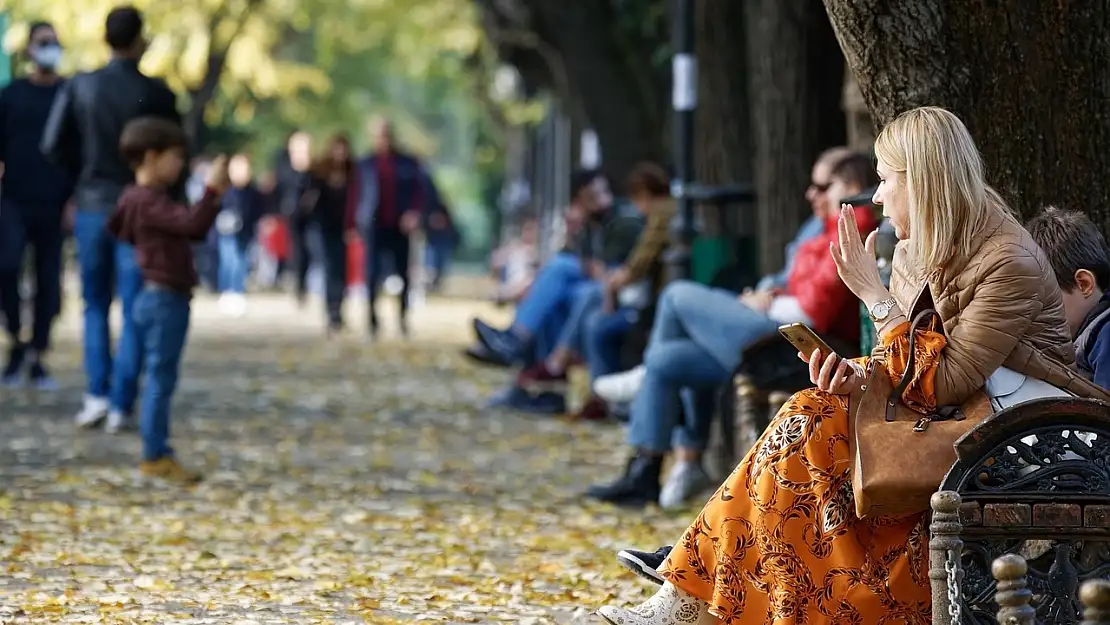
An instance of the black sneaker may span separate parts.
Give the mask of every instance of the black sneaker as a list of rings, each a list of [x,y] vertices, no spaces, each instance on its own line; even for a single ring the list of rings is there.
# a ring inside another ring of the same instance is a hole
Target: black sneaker
[[[21,380],[21,374],[25,361],[27,351],[25,346],[20,344],[15,344],[10,347],[8,360],[2,374],[0,374],[0,384],[7,387],[13,387],[18,385]]]
[[[485,347],[501,361],[511,363],[518,363],[522,361],[525,347],[522,341],[510,330],[501,330],[493,327],[479,319],[473,319],[473,327],[480,343]]]
[[[36,358],[31,364],[29,368],[28,377],[30,384],[34,389],[42,391],[50,391],[57,390],[58,386],[57,383],[40,360]]]
[[[641,507],[658,501],[660,490],[660,480],[663,457],[640,454],[629,459],[624,474],[616,480],[608,484],[591,486],[585,495],[590,498],[622,506]]]
[[[622,550],[616,555],[620,565],[641,577],[658,585],[662,585],[666,580],[657,572],[674,546],[664,546],[653,552],[647,552],[632,550]]]
[[[463,353],[466,357],[481,364],[504,368],[511,367],[513,363],[504,359],[499,355],[493,352],[480,343],[466,348]]]

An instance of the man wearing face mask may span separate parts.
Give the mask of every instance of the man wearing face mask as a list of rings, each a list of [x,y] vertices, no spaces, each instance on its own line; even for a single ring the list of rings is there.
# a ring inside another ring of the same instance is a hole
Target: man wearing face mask
[[[85,404],[75,420],[80,427],[90,427],[106,419],[105,431],[118,431],[125,423],[135,404],[143,351],[130,308],[144,285],[132,247],[116,240],[105,227],[123,189],[134,181],[133,172],[120,153],[119,145],[123,127],[134,118],[150,116],[180,121],[173,92],[160,80],[143,75],[138,65],[146,49],[141,12],[129,5],[110,10],[105,22],[105,40],[111,49],[111,62],[96,71],[78,74],[64,84],[51,109],[41,147],[48,159],[63,166],[76,178],[74,230],[84,303],[84,365],[87,381]],[[123,324],[118,347],[113,360],[109,328],[109,311],[116,289],[120,298]],[[184,197],[184,175],[172,195]]]
[[[41,390],[52,389],[55,385],[44,364],[44,357],[49,348],[51,326],[60,309],[61,287],[62,213],[73,187],[72,180],[65,170],[46,161],[38,149],[47,121],[47,115],[64,81],[55,72],[63,54],[55,30],[48,22],[31,24],[26,52],[32,66],[26,77],[13,81],[0,92],[0,157],[4,173],[0,198],[0,304],[11,342],[5,367],[0,375],[0,385],[11,386],[22,384],[25,372],[30,383]],[[24,342],[21,313],[23,303],[19,287],[25,253],[33,249],[35,283],[32,332],[29,343]]]

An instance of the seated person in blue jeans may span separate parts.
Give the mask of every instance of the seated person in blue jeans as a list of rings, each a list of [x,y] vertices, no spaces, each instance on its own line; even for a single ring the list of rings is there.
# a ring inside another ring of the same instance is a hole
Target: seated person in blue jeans
[[[1048,258],[1062,290],[1065,311],[1074,339],[1077,369],[1098,386],[1110,389],[1110,323],[1110,292],[1110,262],[1105,239],[1095,224],[1084,213],[1047,207],[1025,226]]]
[[[669,226],[675,211],[670,196],[669,176],[664,169],[653,163],[644,162],[636,165],[628,176],[625,187],[626,195],[646,220],[646,224],[634,240],[630,237],[638,225],[615,230],[612,237],[606,238],[606,245],[613,244],[613,259],[623,256],[623,262],[606,272],[601,280],[578,292],[554,350],[540,363],[522,372],[521,379],[527,382],[542,382],[564,379],[568,367],[576,357],[584,357],[592,378],[618,371],[620,366],[620,350],[625,336],[635,323],[641,311],[650,305],[660,281],[660,259],[669,241]],[[607,403],[593,396],[575,418],[592,420],[608,417]],[[625,252],[631,242],[633,246],[630,252]]]
[[[766,302],[776,293],[785,289],[796,250],[807,241],[823,233],[825,227],[824,218],[832,168],[838,161],[852,153],[847,147],[834,147],[825,151],[816,159],[811,172],[811,182],[804,195],[813,214],[803,222],[792,241],[785,246],[783,267],[779,272],[766,275],[760,281],[755,290],[744,297],[755,302]],[[594,379],[593,389],[597,396],[610,404],[626,404],[634,398],[642,383],[645,371],[642,365],[625,372],[606,374]]]
[[[197,482],[200,476],[185,469],[177,462],[168,443],[170,410],[189,324],[192,293],[198,282],[192,250],[193,243],[204,238],[212,226],[221,208],[220,197],[230,184],[226,159],[222,157],[214,162],[207,179],[206,192],[195,208],[173,201],[166,190],[180,177],[187,138],[180,126],[162,118],[146,117],[133,120],[125,126],[120,139],[121,152],[134,170],[135,182],[125,188],[107,225],[108,230],[121,241],[134,246],[144,285],[133,306],[136,327],[145,351],[146,379],[142,389],[140,425],[143,452],[139,470],[145,475],[185,484]]]
[[[576,171],[571,180],[571,210],[582,210],[585,215],[585,225],[569,247],[556,255],[540,269],[528,293],[519,303],[512,327],[503,330],[495,328],[479,319],[474,320],[474,328],[486,361],[504,366],[523,363],[526,359],[535,336],[551,319],[566,316],[576,297],[588,297],[590,291],[597,289],[596,281],[604,274],[606,260],[611,257],[622,260],[620,246],[625,245],[624,256],[630,251],[641,226],[613,207],[613,200],[606,178],[596,170]],[[626,232],[633,232],[630,238]]]
[[[590,488],[589,497],[621,504],[642,504],[657,500],[665,508],[677,507],[712,485],[701,464],[701,455],[707,443],[715,389],[727,382],[740,362],[745,349],[776,333],[780,324],[804,322],[818,332],[846,336],[859,336],[858,304],[840,278],[828,247],[837,234],[838,198],[854,196],[878,181],[873,164],[867,155],[851,154],[832,166],[825,208],[825,232],[798,248],[785,289],[762,301],[749,293],[739,295],[683,280],[668,285],[661,296],[644,361],[645,379],[632,404],[628,440],[634,452],[624,474],[614,482]],[[865,235],[878,225],[869,205],[856,208],[857,225]],[[674,446],[678,454],[664,489],[659,489],[663,458]]]

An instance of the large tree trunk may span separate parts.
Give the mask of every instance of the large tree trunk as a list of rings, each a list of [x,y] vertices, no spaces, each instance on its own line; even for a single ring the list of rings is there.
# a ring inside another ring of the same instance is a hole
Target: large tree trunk
[[[784,261],[784,248],[810,212],[802,195],[809,184],[812,162],[821,151],[845,142],[845,119],[840,107],[844,63],[834,35],[820,0],[746,0],[746,11],[750,77],[749,86],[754,137],[760,259],[763,272],[780,269]]]
[[[747,55],[744,32],[744,4],[730,0],[706,0],[696,3],[696,51],[699,65],[698,88],[698,107],[695,117],[695,170],[698,183],[708,185],[751,183],[753,178],[751,127],[746,73]],[[701,206],[700,212],[708,235],[754,235],[754,215],[750,214],[752,206],[728,206],[722,211],[714,206]]]
[[[744,30],[744,5],[734,0],[703,0],[696,3],[696,50],[699,64],[698,105],[696,116],[695,165],[698,182],[710,185],[747,183],[752,181],[752,153],[751,128],[746,69],[747,57]]]
[[[950,109],[966,122],[984,157],[990,182],[1027,217],[1046,204],[1087,211],[1104,227],[1110,226],[1110,106],[1110,83],[1106,71],[1106,59],[1110,58],[1110,3],[1003,0],[991,3],[935,0],[823,0],[863,96],[880,127],[905,109],[932,104]]]

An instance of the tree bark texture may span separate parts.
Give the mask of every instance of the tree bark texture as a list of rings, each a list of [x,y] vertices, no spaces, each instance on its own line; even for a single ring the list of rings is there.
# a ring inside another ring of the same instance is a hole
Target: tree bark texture
[[[752,131],[748,96],[747,51],[743,3],[732,0],[703,0],[696,3],[696,51],[699,66],[698,87],[698,106],[695,117],[695,172],[699,183],[712,186],[753,182],[752,153]],[[754,206],[728,206],[722,215],[713,206],[701,206],[701,211],[707,234],[754,235],[755,226]]]
[[[845,120],[840,104],[843,83],[844,61],[820,0],[746,0],[749,85],[755,152],[755,176],[757,195],[757,230],[761,268],[764,273],[782,268],[784,260],[784,248],[810,213],[803,195],[809,183],[813,161],[820,152],[845,142]]]
[[[877,125],[881,127],[902,111],[927,104],[951,109],[967,124],[985,159],[988,180],[1027,218],[1047,203],[1088,212],[1104,229],[1110,226],[1110,76],[1110,3],[1103,0],[958,0],[824,0],[835,31]]]
[[[747,77],[747,56],[743,3],[732,0],[703,0],[696,3],[696,51],[699,65],[698,88],[698,108],[696,112],[695,166],[698,182],[710,185],[747,183],[752,181],[752,142]]]

